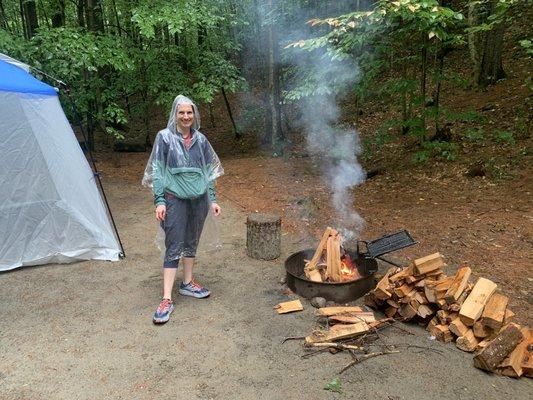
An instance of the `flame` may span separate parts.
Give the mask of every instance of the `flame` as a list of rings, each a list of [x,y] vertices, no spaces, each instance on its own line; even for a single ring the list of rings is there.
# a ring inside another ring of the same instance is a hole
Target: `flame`
[[[341,266],[340,270],[341,274],[341,281],[346,281],[356,279],[359,275],[357,267],[353,262],[350,257],[348,253],[345,253],[341,258]]]

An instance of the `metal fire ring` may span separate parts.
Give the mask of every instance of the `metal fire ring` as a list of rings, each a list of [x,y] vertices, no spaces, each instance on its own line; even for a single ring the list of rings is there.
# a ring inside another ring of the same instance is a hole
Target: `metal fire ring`
[[[359,272],[363,277],[357,280],[342,282],[314,282],[307,279],[304,272],[305,260],[310,260],[314,253],[314,249],[308,249],[293,254],[286,259],[285,265],[287,276],[287,284],[292,291],[305,298],[322,297],[328,300],[338,303],[345,303],[353,301],[361,297],[368,292],[374,287],[374,274],[378,268],[377,261],[372,258],[367,258],[353,251],[348,251],[351,258],[357,266]]]

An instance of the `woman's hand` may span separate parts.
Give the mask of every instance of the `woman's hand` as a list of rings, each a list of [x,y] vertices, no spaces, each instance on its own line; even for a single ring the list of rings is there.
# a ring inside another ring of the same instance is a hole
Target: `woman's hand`
[[[162,204],[159,205],[158,204],[155,211],[156,215],[156,219],[159,221],[164,221],[166,214],[166,205]]]
[[[220,206],[216,203],[211,203],[211,208],[214,215],[215,216],[219,216],[221,214],[221,210]]]

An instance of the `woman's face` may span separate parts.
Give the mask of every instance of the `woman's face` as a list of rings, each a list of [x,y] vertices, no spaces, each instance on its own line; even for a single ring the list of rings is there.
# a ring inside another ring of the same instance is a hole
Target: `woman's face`
[[[192,105],[188,104],[179,104],[176,113],[176,117],[177,123],[179,130],[183,132],[183,131],[188,132],[192,126],[194,122],[194,113]]]

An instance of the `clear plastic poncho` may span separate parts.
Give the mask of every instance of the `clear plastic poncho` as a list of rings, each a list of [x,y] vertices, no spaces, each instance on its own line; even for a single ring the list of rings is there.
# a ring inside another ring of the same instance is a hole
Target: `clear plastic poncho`
[[[224,173],[220,160],[206,137],[199,131],[201,118],[198,108],[191,99],[179,94],[173,102],[166,129],[159,131],[155,139],[153,148],[147,163],[142,181],[143,186],[151,188],[157,202],[164,194],[165,190],[169,190],[180,197],[194,197],[199,194],[209,192],[210,201],[213,201],[214,191],[214,181]],[[191,144],[187,151],[176,120],[178,107],[183,104],[187,104],[192,106],[194,114],[194,120],[191,130],[192,135]],[[218,225],[210,207],[210,211],[206,219],[199,248],[206,247],[212,249],[218,248],[220,244]],[[156,238],[156,243],[159,248],[164,251],[164,232],[160,226]],[[185,177],[183,186],[169,178],[173,174],[181,174]]]

